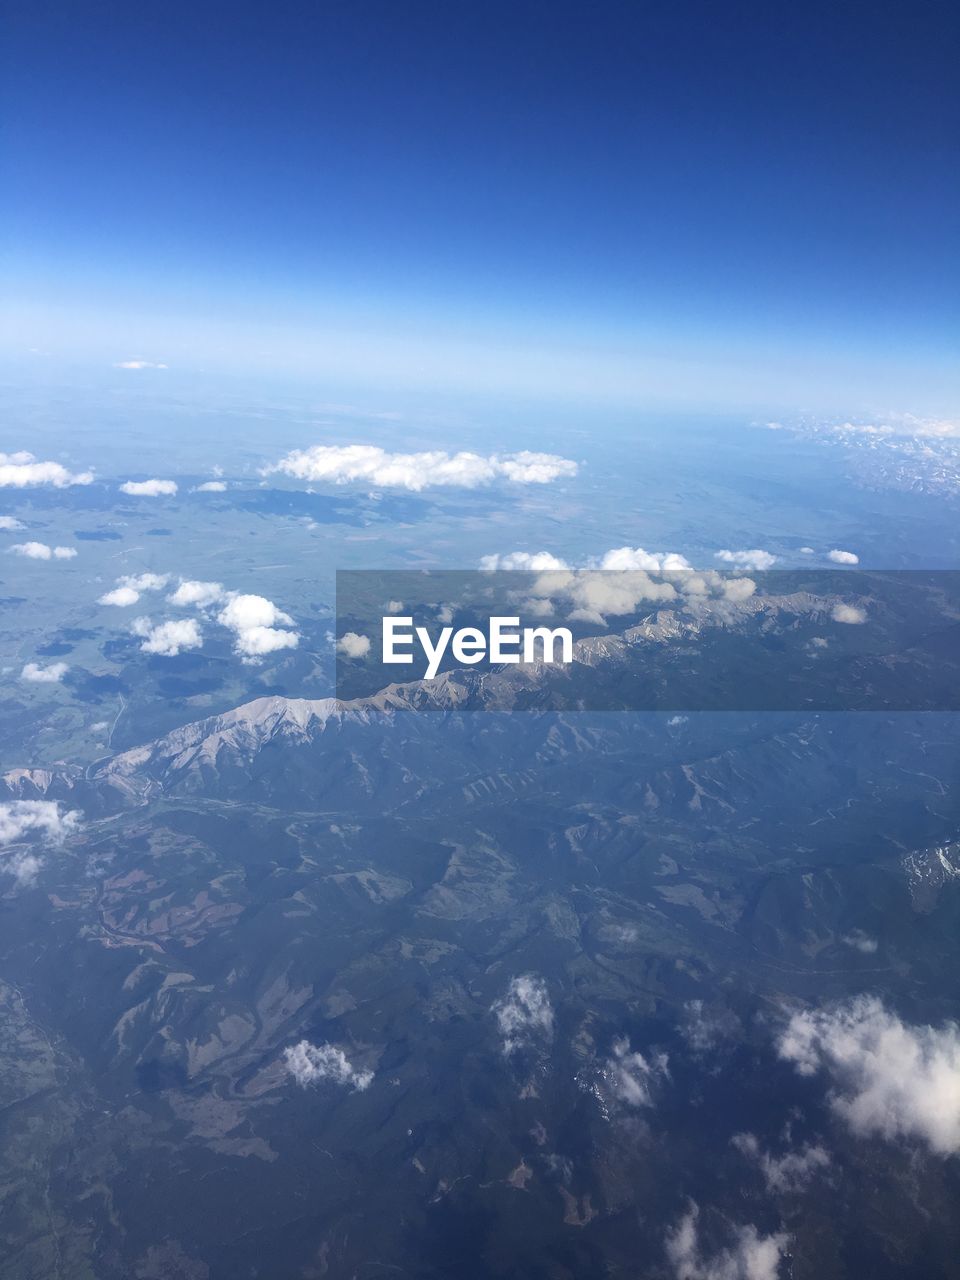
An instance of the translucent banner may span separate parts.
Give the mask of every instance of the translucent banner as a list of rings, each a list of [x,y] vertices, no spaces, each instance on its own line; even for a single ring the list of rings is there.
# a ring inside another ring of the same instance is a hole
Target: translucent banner
[[[960,573],[951,571],[865,571],[839,570],[739,572],[723,571],[340,571],[337,575],[337,696],[342,699],[382,697],[421,710],[870,711],[943,711],[960,709]]]

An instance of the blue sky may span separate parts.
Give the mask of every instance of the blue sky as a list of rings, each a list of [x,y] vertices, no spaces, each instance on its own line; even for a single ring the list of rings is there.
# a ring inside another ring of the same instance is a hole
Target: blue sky
[[[2,216],[10,301],[3,343],[8,356],[30,347],[91,365],[139,356],[182,370],[198,368],[351,380],[655,404],[754,405],[956,411],[960,106],[954,69],[960,21],[950,3],[889,4],[487,3],[366,2],[136,6],[15,0],[10,9],[3,91],[8,202]]]

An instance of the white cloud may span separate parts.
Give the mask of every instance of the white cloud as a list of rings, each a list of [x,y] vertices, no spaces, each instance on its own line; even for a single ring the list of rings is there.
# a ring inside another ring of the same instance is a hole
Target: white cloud
[[[837,549],[832,549],[827,554],[827,558],[836,564],[855,565],[859,563],[859,556],[853,552]]]
[[[483,556],[479,564],[480,570],[491,572],[499,570],[512,571],[531,571],[564,570],[569,568],[566,562],[545,551],[534,553],[519,551],[501,555],[495,554]]]
[[[854,606],[839,602],[832,610],[830,616],[835,622],[848,625],[859,625],[865,623],[867,619],[866,611],[858,606]]]
[[[99,597],[98,603],[105,606],[127,607],[137,603],[140,598],[140,593],[132,587],[123,586],[114,589]]]
[[[281,649],[298,647],[300,637],[296,631],[281,628],[293,626],[293,619],[282,611],[270,600],[258,595],[240,594],[232,597],[218,616],[219,622],[235,632],[235,652],[244,657],[253,659]]]
[[[755,1135],[748,1133],[739,1133],[732,1138],[732,1144],[747,1158],[757,1165],[763,1177],[768,1190],[772,1193],[795,1193],[804,1189],[812,1180],[816,1174],[830,1167],[831,1161],[829,1153],[820,1145],[807,1144],[778,1156],[764,1151]]]
[[[33,455],[24,450],[11,454],[0,453],[0,487],[14,487],[19,488],[50,484],[57,488],[61,488],[73,485],[86,485],[93,482],[93,472],[71,473],[59,463],[37,461]]]
[[[792,1063],[801,1075],[811,1076],[823,1070],[831,1082],[830,1102],[833,1109],[858,1136],[879,1135],[888,1139],[917,1137],[942,1156],[960,1153],[960,1026],[950,1021],[939,1027],[907,1024],[875,997],[861,996],[827,1010],[795,1012],[778,1043],[780,1057]]]
[[[58,803],[50,801],[16,801],[0,805],[0,846],[9,845],[27,836],[38,835],[48,843],[59,844],[68,835],[79,829],[82,815],[77,811],[61,812]],[[0,850],[0,869],[13,875],[19,887],[34,883],[42,861],[36,853],[24,850]]]
[[[738,1037],[742,1029],[739,1017],[731,1010],[724,1007],[707,1008],[702,1000],[696,999],[684,1003],[684,1018],[680,1028],[681,1032],[691,1049],[698,1054],[714,1051],[723,1041],[731,1041]]]
[[[25,543],[15,544],[8,548],[9,552],[26,558],[48,560],[52,558],[52,550],[48,545],[35,541],[30,541]]]
[[[547,568],[540,571],[540,577],[530,586],[530,598],[522,605],[526,613],[535,613],[537,601],[565,601],[570,610],[568,619],[604,625],[608,615],[623,616],[636,612],[642,604],[652,603],[670,605],[677,602],[694,611],[706,600],[742,603],[756,592],[756,583],[750,578],[728,578],[716,570],[694,571],[683,556],[673,553],[649,553],[641,548],[624,547],[607,553],[591,569],[575,570]],[[513,553],[512,557],[485,557],[481,564],[482,569],[530,567],[519,559],[527,553]],[[650,572],[660,575],[655,581]]]
[[[51,547],[45,544],[35,541],[12,545],[8,550],[12,553],[28,558],[48,561],[52,559],[64,560],[76,557],[77,553],[75,549],[62,546]]]
[[[217,480],[205,482],[196,487],[196,492],[226,492],[227,486],[225,482]]]
[[[369,637],[352,632],[347,632],[337,641],[336,650],[351,659],[360,659],[369,653],[371,646]]]
[[[67,664],[62,662],[53,663],[46,667],[42,667],[32,661],[24,666],[21,673],[21,679],[28,682],[37,683],[59,683],[69,668]]]
[[[641,547],[633,548],[626,546],[605,552],[598,565],[601,570],[635,570],[658,571],[688,570],[692,568],[686,558],[676,553],[650,553]]]
[[[19,520],[13,517],[4,515],[0,517],[0,531],[16,531],[25,528],[25,525]]]
[[[739,1226],[733,1229],[734,1239],[730,1246],[711,1256],[705,1256],[699,1243],[697,1228],[699,1209],[695,1203],[691,1203],[689,1210],[666,1239],[666,1252],[677,1280],[777,1280],[789,1240],[784,1232],[762,1237],[753,1225]]]
[[[878,949],[878,941],[859,929],[853,929],[841,939],[844,944],[862,953],[871,955],[876,953]]]
[[[605,1062],[604,1077],[614,1095],[620,1101],[632,1107],[651,1106],[653,1101],[652,1089],[661,1080],[669,1077],[667,1055],[659,1054],[649,1062],[640,1052],[632,1052],[628,1038],[618,1038],[613,1042],[611,1057]]]
[[[77,811],[61,812],[57,803],[52,801],[20,800],[0,805],[0,844],[9,844],[29,833],[38,833],[52,842],[59,843],[67,835],[78,830],[82,815]]]
[[[805,555],[811,555],[815,554],[814,548],[807,546],[803,546],[799,548],[799,553]]]
[[[196,621],[192,619],[166,621],[149,629],[141,646],[141,652],[167,657],[176,657],[184,650],[195,649],[202,646],[202,634]]]
[[[534,974],[526,974],[511,979],[504,997],[497,1001],[493,1007],[503,1042],[503,1053],[509,1054],[529,1043],[533,1039],[551,1036],[553,1027],[553,1011],[544,979]]]
[[[234,651],[246,661],[251,661],[278,650],[294,648],[299,644],[300,634],[291,628],[294,621],[266,597],[226,591],[220,582],[182,579],[167,599],[175,607],[194,607],[204,611],[218,604],[222,605],[215,619],[234,633]],[[155,626],[149,617],[140,617],[133,620],[131,630],[146,641],[142,648],[144,652],[174,656],[183,649],[200,647],[202,639],[198,623],[192,620],[171,621]],[[118,587],[99,599],[104,604],[130,605],[136,603],[142,591],[159,590],[168,584],[169,575],[146,573],[118,579]]]
[[[36,881],[43,860],[35,853],[24,850],[15,850],[4,854],[0,850],[0,870],[4,871],[13,876],[18,888],[32,886]]]
[[[232,597],[229,602],[219,614],[219,621],[224,625],[234,630],[241,631],[255,626],[270,627],[277,624],[292,625],[293,619],[281,611],[270,599],[254,594],[239,594]]]
[[[343,1050],[329,1043],[314,1045],[305,1039],[284,1051],[284,1060],[287,1069],[302,1088],[327,1080],[362,1091],[368,1088],[375,1076],[371,1070],[358,1071],[350,1062]]]
[[[138,575],[125,575],[117,579],[117,587],[98,598],[98,603],[109,606],[128,607],[138,602],[142,592],[162,589],[168,583],[169,575],[145,572]]]
[[[387,602],[385,612],[388,614],[394,614],[394,615],[402,613],[404,608],[403,602],[398,600],[391,600]]]
[[[514,455],[506,456],[500,459],[498,464],[506,478],[513,482],[521,484],[548,483],[556,479],[575,476],[578,471],[578,463],[556,455],[527,451],[522,451]]]
[[[175,495],[179,489],[176,481],[159,479],[149,479],[141,482],[129,481],[121,484],[120,489],[123,493],[133,496],[144,496],[153,497],[167,495]]]
[[[833,425],[831,429],[838,434],[855,434],[879,437],[898,435],[910,437],[948,439],[960,436],[960,421],[956,420],[925,418],[907,413],[891,413],[887,424],[880,425],[848,422]]]
[[[294,631],[258,626],[245,629],[238,633],[235,643],[235,651],[244,658],[254,659],[279,650],[296,648],[299,643],[300,635]]]
[[[219,601],[225,594],[222,584],[217,582],[193,580],[181,580],[179,586],[169,597],[169,602],[177,606],[196,606],[200,608],[205,608]]]
[[[643,602],[671,602],[681,595],[692,608],[699,598],[741,603],[756,593],[756,583],[750,578],[729,578],[714,570],[695,571],[683,554],[672,552],[648,552],[644,548],[624,546],[590,559],[586,569],[574,569],[548,552],[496,554],[481,557],[480,571],[525,570],[540,572],[545,576],[531,589],[531,599],[523,603],[526,613],[536,612],[535,601],[553,596],[568,600],[574,607],[569,619],[604,624],[607,615],[621,616],[634,612]],[[756,558],[756,567],[766,569],[768,553],[757,550],[748,552],[721,552],[720,556]],[[663,576],[655,581],[647,576],[651,572]]]
[[[578,463],[555,455],[525,451],[514,454],[482,456],[471,452],[452,454],[442,451],[414,453],[390,453],[378,447],[366,445],[332,446],[318,445],[305,450],[292,451],[274,465],[263,469],[262,475],[281,473],[300,480],[340,484],[362,482],[386,488],[399,488],[415,491],[437,486],[475,488],[502,478],[518,484],[540,484],[577,474]]]
[[[771,568],[776,561],[777,557],[762,549],[753,549],[751,550],[721,550],[715,553],[715,557],[721,561],[743,569],[761,571]]]
[[[136,575],[125,575],[117,580],[120,585],[129,587],[138,591],[144,591],[159,590],[166,586],[170,576],[166,574],[157,574],[149,571]]]
[[[655,581],[644,571],[610,573],[585,571],[575,574],[545,574],[531,589],[532,595],[559,595],[569,601],[572,606],[569,618],[604,625],[607,615],[622,616],[636,612],[642,603],[652,602],[661,603],[676,600],[677,592],[672,583],[665,581]]]
[[[134,359],[125,361],[115,362],[113,367],[120,369],[131,370],[157,369],[164,370],[168,368],[167,364],[139,359]]]

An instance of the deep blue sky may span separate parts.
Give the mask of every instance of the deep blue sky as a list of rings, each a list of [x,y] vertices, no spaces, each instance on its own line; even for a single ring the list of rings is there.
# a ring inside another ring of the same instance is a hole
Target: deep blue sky
[[[956,358],[960,184],[960,21],[955,3],[483,3],[376,2],[134,5],[16,0],[8,6],[3,92],[6,211],[3,217],[15,300],[13,333],[4,340],[93,361],[140,355],[172,364],[286,370],[341,367],[348,375],[492,382],[534,392],[539,387],[625,397],[735,401],[752,378],[802,405],[838,397],[948,413]]]

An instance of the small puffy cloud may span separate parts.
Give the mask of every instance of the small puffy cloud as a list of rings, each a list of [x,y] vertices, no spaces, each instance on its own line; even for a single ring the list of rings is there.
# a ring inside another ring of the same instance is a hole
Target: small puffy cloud
[[[23,543],[15,544],[9,548],[9,552],[26,558],[48,560],[52,558],[52,550],[48,545],[35,541],[31,541]]]
[[[69,668],[66,663],[57,662],[42,668],[39,664],[31,662],[24,666],[21,673],[21,680],[32,683],[59,683]]]
[[[578,473],[578,463],[556,455],[527,451],[521,451],[520,453],[502,458],[496,463],[508,480],[520,484],[533,484],[548,483],[560,478],[572,477]]]
[[[837,549],[832,549],[827,554],[827,558],[833,562],[838,564],[851,565],[857,565],[859,562],[859,556],[853,552]]]
[[[77,553],[75,549],[62,546],[51,547],[45,544],[35,541],[30,541],[25,543],[15,544],[8,548],[10,552],[26,558],[48,561],[52,559],[64,560],[76,557]]]
[[[878,941],[860,929],[854,929],[840,939],[844,944],[864,954],[872,955],[878,951]]]
[[[778,1042],[779,1057],[791,1063],[801,1075],[812,1076],[824,1071],[830,1082],[830,1103],[835,1113],[859,1136],[918,1139],[943,1157],[960,1153],[960,1027],[952,1021],[939,1026],[907,1024],[875,997],[862,996],[828,1009],[794,1013]]]
[[[114,589],[99,597],[98,603],[105,606],[128,607],[138,602],[141,594],[134,588],[127,586],[123,586]]]
[[[295,648],[299,645],[299,634],[294,631],[259,626],[246,629],[238,633],[235,643],[235,651],[244,658],[255,659],[279,650]]]
[[[98,603],[109,606],[128,607],[138,602],[142,592],[162,589],[168,583],[168,576],[149,572],[136,575],[125,575],[117,579],[117,587],[98,598]]]
[[[832,610],[830,615],[833,621],[841,624],[852,625],[859,625],[865,623],[867,619],[866,611],[860,607],[838,602]]]
[[[36,881],[43,860],[35,853],[25,850],[12,850],[6,853],[0,850],[0,870],[12,875],[16,885],[20,888],[32,886]]]
[[[698,1237],[699,1206],[692,1204],[677,1226],[666,1236],[666,1253],[677,1280],[777,1280],[790,1238],[782,1232],[762,1237],[753,1225],[734,1227],[732,1244],[716,1253],[707,1256],[702,1250]]]
[[[292,626],[294,620],[282,611],[270,600],[262,596],[250,594],[240,594],[232,597],[218,616],[220,623],[235,632],[235,652],[244,658],[255,659],[278,650],[297,647],[300,637],[296,631],[283,628]]]
[[[569,608],[568,619],[604,625],[607,617],[628,615],[649,604],[670,606],[678,603],[695,612],[708,601],[738,605],[754,594],[757,585],[749,578],[731,579],[714,570],[694,572],[682,556],[671,553],[649,553],[640,548],[623,548],[607,553],[600,562],[601,567],[578,571],[544,570],[530,589],[531,600],[524,603],[524,610],[531,613],[533,601],[539,600],[564,601]]]
[[[10,844],[26,835],[35,833],[54,843],[59,843],[67,836],[79,828],[81,817],[79,811],[61,812],[57,801],[19,800],[0,805],[0,845]]]
[[[540,484],[577,474],[577,463],[556,455],[524,451],[516,454],[484,456],[469,452],[452,454],[442,451],[411,453],[390,453],[379,447],[366,445],[332,446],[318,445],[305,450],[294,450],[277,463],[262,470],[264,475],[279,473],[301,480],[339,484],[358,482],[385,488],[397,488],[418,491],[431,487],[457,487],[471,489],[502,479],[519,484]]]
[[[597,567],[604,570],[635,570],[658,571],[688,570],[692,567],[684,556],[674,553],[651,553],[640,547],[632,548],[627,546],[610,550],[604,554]]]
[[[24,524],[19,520],[14,517],[4,515],[0,517],[0,531],[17,531],[25,528]]]
[[[166,586],[170,575],[145,572],[138,575],[125,575],[117,580],[119,584],[141,592],[146,591],[159,590]]]
[[[756,584],[750,578],[738,578],[734,579],[725,579],[719,592],[726,600],[732,603],[741,603],[754,595],[756,590]]]
[[[742,1031],[742,1025],[738,1016],[731,1010],[725,1007],[707,1007],[701,999],[693,999],[684,1004],[684,1015],[680,1027],[681,1033],[695,1054],[704,1054],[713,1051],[723,1043],[736,1039]]]
[[[138,359],[114,362],[114,368],[129,370],[142,370],[149,369],[164,370],[169,367],[164,363]]]
[[[732,1138],[732,1144],[748,1159],[757,1165],[764,1179],[767,1189],[772,1193],[794,1193],[804,1190],[817,1173],[821,1173],[831,1166],[830,1154],[821,1145],[807,1144],[778,1156],[763,1150],[756,1136],[751,1133],[739,1133]]]
[[[222,584],[217,582],[193,580],[181,580],[179,586],[168,598],[171,603],[179,607],[194,606],[201,608],[206,608],[222,599],[225,593]]]
[[[557,586],[560,594],[573,606],[569,618],[603,625],[608,615],[621,616],[635,613],[641,604],[675,601],[677,593],[671,582],[651,580],[646,571],[612,573],[588,571],[572,575],[545,575],[534,588],[534,594],[545,594],[543,587]]]
[[[42,859],[33,851],[4,848],[26,838],[38,836],[47,843],[58,844],[80,827],[81,817],[79,811],[62,812],[55,801],[16,801],[0,805],[0,870],[13,875],[19,887],[31,884],[35,881]]]
[[[814,548],[807,546],[803,546],[799,548],[799,553],[803,555],[811,555],[815,554]]]
[[[49,484],[58,489],[74,485],[86,485],[93,482],[93,472],[71,473],[59,463],[38,461],[30,452],[20,451],[12,454],[0,453],[0,487],[10,487],[21,488]]]
[[[649,1060],[640,1053],[632,1051],[628,1038],[618,1038],[613,1042],[611,1056],[606,1061],[603,1072],[604,1078],[615,1098],[626,1105],[634,1107],[647,1107],[653,1104],[652,1091],[656,1084],[669,1076],[667,1055],[659,1054]]]
[[[565,570],[569,567],[564,561],[545,551],[534,553],[519,551],[501,555],[495,554],[483,556],[478,567],[483,571],[491,572],[499,570],[517,571],[521,570],[530,571]]]
[[[494,1004],[493,1009],[503,1041],[503,1052],[508,1055],[539,1038],[548,1038],[552,1035],[554,1015],[546,985],[542,978],[534,974],[526,974],[511,978],[506,994]]]
[[[364,657],[369,653],[371,646],[369,637],[352,632],[347,632],[337,641],[336,648],[338,652],[351,659],[359,659]]]
[[[326,1080],[360,1091],[367,1089],[375,1076],[371,1070],[357,1070],[351,1063],[342,1049],[329,1043],[314,1045],[305,1039],[284,1051],[284,1061],[287,1069],[294,1078],[297,1084],[304,1088]]]
[[[219,620],[223,625],[238,631],[257,626],[270,627],[279,623],[292,626],[293,619],[281,611],[270,599],[254,594],[239,594],[232,597],[229,602],[219,614]]]
[[[723,562],[742,569],[762,571],[771,568],[776,561],[777,557],[762,549],[753,549],[751,550],[721,550],[715,553],[715,558]]]
[[[915,435],[919,437],[952,438],[960,436],[960,420],[952,420],[925,418],[910,414],[890,415],[898,429],[907,434]]]
[[[202,647],[202,634],[196,621],[192,619],[168,621],[148,629],[140,647],[142,652],[159,656],[170,657],[177,656],[183,651]]]
[[[196,487],[196,492],[226,492],[227,486],[225,482],[218,480],[211,480],[203,483]]]
[[[398,600],[391,600],[386,603],[385,613],[396,615],[403,612],[404,606],[403,602]]]
[[[179,489],[176,481],[159,479],[149,479],[144,481],[128,481],[119,486],[122,493],[132,496],[145,496],[150,497],[175,495]]]

